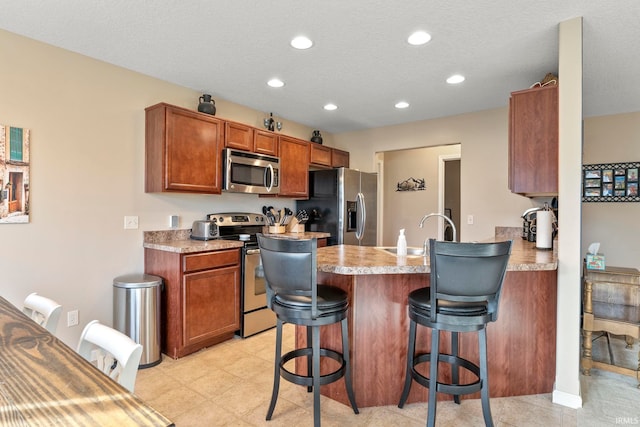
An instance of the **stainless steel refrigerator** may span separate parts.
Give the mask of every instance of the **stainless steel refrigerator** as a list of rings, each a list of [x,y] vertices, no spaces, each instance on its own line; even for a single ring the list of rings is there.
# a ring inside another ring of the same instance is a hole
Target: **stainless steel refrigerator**
[[[309,199],[297,201],[297,210],[305,210],[310,217],[307,227],[308,231],[328,232],[332,235],[328,240],[328,244],[333,245],[339,244],[373,246],[377,245],[377,174],[342,168],[338,169],[311,171],[309,179]]]

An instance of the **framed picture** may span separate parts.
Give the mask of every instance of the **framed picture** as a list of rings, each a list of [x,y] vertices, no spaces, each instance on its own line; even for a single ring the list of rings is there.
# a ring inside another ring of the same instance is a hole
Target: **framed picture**
[[[640,197],[638,194],[638,189],[640,162],[631,162],[627,163],[595,164],[582,166],[582,179],[583,187],[582,202],[640,202]]]

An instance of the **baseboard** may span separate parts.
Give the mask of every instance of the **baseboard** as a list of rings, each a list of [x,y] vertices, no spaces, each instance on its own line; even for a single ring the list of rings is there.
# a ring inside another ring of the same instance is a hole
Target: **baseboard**
[[[552,402],[561,405],[571,408],[575,409],[582,408],[582,399],[580,394],[576,395],[558,390],[556,389],[554,383],[554,389],[552,393]]]

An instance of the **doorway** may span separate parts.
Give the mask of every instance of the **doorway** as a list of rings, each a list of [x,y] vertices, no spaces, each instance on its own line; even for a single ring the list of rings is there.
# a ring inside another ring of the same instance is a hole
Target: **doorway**
[[[461,144],[456,144],[388,151],[376,153],[376,160],[379,177],[379,234],[381,238],[378,244],[385,246],[395,246],[400,228],[405,230],[408,246],[421,247],[425,239],[434,237],[442,240],[445,236],[445,221],[441,218],[437,220],[429,219],[424,224],[424,228],[419,228],[420,220],[425,214],[437,212],[445,215],[450,211],[451,218],[458,230],[460,221],[460,172]],[[401,185],[407,182],[419,182],[424,184],[407,190]],[[452,239],[452,230],[447,232]]]

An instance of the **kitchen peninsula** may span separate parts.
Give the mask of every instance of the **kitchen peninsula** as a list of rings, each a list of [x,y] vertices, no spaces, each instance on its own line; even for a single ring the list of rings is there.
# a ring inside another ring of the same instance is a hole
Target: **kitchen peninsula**
[[[420,256],[401,259],[378,248],[338,245],[318,249],[318,282],[343,288],[350,296],[349,326],[354,389],[358,406],[365,407],[397,404],[402,390],[405,374],[409,321],[407,314],[407,298],[411,291],[429,284],[429,260]],[[513,247],[503,289],[497,322],[490,324],[487,329],[490,388],[490,397],[551,393],[555,377],[556,329],[556,281],[557,259],[556,251],[535,250],[535,243],[523,241],[513,229],[497,228],[496,241],[513,239]],[[460,334],[460,355],[477,362],[477,334]],[[323,394],[348,405],[343,380],[323,387]],[[339,329],[332,324],[322,332],[323,346],[340,350]],[[428,389],[413,384],[408,402],[426,401]],[[426,351],[429,347],[429,333],[427,328],[418,328],[417,351]],[[299,347],[304,342],[305,334],[300,329],[295,336]],[[461,369],[461,382],[471,381],[471,375]],[[444,351],[449,351],[449,338],[443,338]],[[302,362],[296,369],[305,369]],[[479,394],[467,397],[479,398]]]

